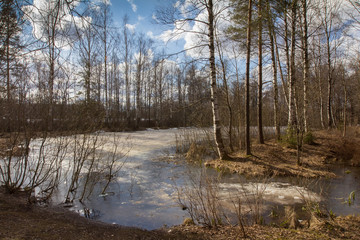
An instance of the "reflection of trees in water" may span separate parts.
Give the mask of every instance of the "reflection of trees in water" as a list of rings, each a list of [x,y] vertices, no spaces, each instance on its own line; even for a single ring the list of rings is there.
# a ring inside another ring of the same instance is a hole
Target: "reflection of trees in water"
[[[70,136],[63,136],[52,138],[45,135],[40,138],[13,133],[8,141],[9,149],[0,159],[0,183],[4,185],[8,192],[15,192],[21,190],[26,190],[29,194],[29,200],[34,198],[45,201],[49,200],[56,191],[65,194],[60,198],[64,198],[65,203],[71,203],[77,198],[81,202],[92,194],[97,184],[101,188],[101,194],[105,194],[109,185],[115,178],[126,162],[126,157],[131,148],[131,142],[128,136],[123,137],[115,134],[103,137],[98,134],[82,134]],[[20,145],[22,150],[17,150]]]

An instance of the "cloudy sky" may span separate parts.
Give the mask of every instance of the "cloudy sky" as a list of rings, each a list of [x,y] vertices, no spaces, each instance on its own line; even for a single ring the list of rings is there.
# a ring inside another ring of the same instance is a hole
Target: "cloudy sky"
[[[155,12],[157,8],[164,6],[164,3],[168,4],[172,1],[156,0],[111,0],[110,2],[113,19],[115,24],[121,25],[123,18],[126,14],[129,18],[128,29],[132,30],[138,33],[143,33],[157,42],[157,44],[160,48],[164,46],[168,53],[169,52],[179,51],[183,49],[185,42],[180,40],[176,43],[167,41],[168,39],[164,38],[163,33],[170,29],[168,26],[164,26],[160,24],[156,24],[155,17]]]
[[[94,2],[99,1],[104,1],[110,4],[113,19],[115,26],[121,26],[125,15],[129,16],[129,21],[127,25],[128,29],[137,33],[142,33],[153,39],[160,52],[163,48],[168,53],[175,53],[184,49],[190,49],[194,46],[198,46],[208,42],[197,35],[189,32],[206,32],[206,27],[200,21],[207,19],[206,13],[202,12],[196,17],[200,22],[180,24],[183,30],[182,34],[178,35],[176,29],[176,25],[166,26],[156,23],[155,10],[161,8],[166,7],[167,4],[175,3],[177,1],[161,0],[93,0]],[[357,39],[360,39],[358,28],[347,29],[347,35],[342,36],[342,47],[344,52],[358,52],[359,46]],[[349,17],[348,12],[353,11],[353,7],[346,1],[334,0],[330,0],[329,3],[334,2],[344,3],[340,8],[340,14],[345,21]],[[228,20],[230,14],[226,11],[221,11],[220,19],[223,21],[217,23],[219,28],[217,33],[221,35],[230,23]],[[202,49],[197,48],[187,52],[191,57],[208,56],[206,47]],[[34,23],[33,33],[36,38],[41,39],[44,34],[40,27],[36,27]],[[222,8],[228,0],[218,0],[214,1],[215,7],[215,12]],[[175,4],[180,13],[184,13],[186,9],[188,0],[185,0],[185,4]],[[30,15],[33,20],[37,21],[38,12],[41,7],[35,7]],[[234,51],[231,45],[227,43],[222,45],[222,49],[227,48],[227,55],[231,55]],[[50,2],[47,0],[34,0],[33,3],[40,6],[40,2]],[[317,17],[314,22],[320,21],[321,17]],[[66,27],[71,29],[71,25]],[[79,22],[74,24],[80,25]]]

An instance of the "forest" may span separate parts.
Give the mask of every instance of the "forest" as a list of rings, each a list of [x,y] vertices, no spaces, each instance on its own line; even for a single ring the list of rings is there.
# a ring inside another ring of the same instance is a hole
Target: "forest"
[[[283,238],[295,239],[302,235],[304,239],[357,238],[359,229],[359,203],[355,196],[359,193],[360,139],[360,0],[192,0],[150,1],[70,0],[0,0],[0,222],[0,237],[53,239],[57,238],[108,239],[116,235],[118,239],[193,239],[233,239],[250,237],[254,239]],[[62,206],[84,217],[122,226],[139,227],[131,229],[89,222],[50,207],[54,205]],[[141,5],[154,8],[150,16],[137,16],[138,23],[134,24],[137,8]],[[132,11],[119,17],[119,3],[126,3]],[[50,208],[37,207],[42,204]]]
[[[171,3],[155,12],[157,24],[173,27],[169,38],[175,38],[185,33],[192,36],[193,46],[187,46],[180,52],[170,53],[145,34],[132,31],[128,28],[128,17],[124,15],[121,27],[113,23],[111,5],[106,1],[27,1],[3,0],[1,4],[0,21],[1,81],[0,92],[1,132],[22,131],[30,128],[39,131],[66,131],[71,130],[92,131],[96,129],[131,130],[155,127],[212,126],[214,115],[220,128],[227,128],[227,138],[234,138],[238,131],[230,131],[246,126],[258,126],[260,141],[263,127],[275,127],[295,125],[303,131],[322,128],[341,128],[347,125],[357,125],[360,112],[359,99],[359,67],[357,30],[359,22],[359,3],[355,1],[318,0],[276,1],[191,1]]]

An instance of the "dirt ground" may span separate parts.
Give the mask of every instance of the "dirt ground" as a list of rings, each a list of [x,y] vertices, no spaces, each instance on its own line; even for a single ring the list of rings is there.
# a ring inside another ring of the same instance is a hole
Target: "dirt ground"
[[[267,226],[261,226],[257,225],[245,228],[246,234],[246,238],[239,227],[235,227],[227,226],[215,229],[210,229],[198,226],[188,225],[182,225],[169,228],[150,231],[135,228],[123,227],[115,225],[106,224],[83,218],[76,214],[59,207],[43,207],[27,204],[25,193],[19,193],[11,195],[7,194],[1,188],[0,193],[0,239],[85,239],[122,239],[120,240],[135,239],[153,240],[160,239],[211,239],[215,240],[226,239],[332,239],[360,239],[360,217],[352,216],[337,218],[333,221],[326,221],[311,228],[297,229],[289,229]]]
[[[263,144],[252,143],[252,156],[244,156],[244,152],[241,151],[232,155],[235,160],[227,161],[212,160],[206,163],[207,166],[215,168],[219,170],[253,176],[299,176],[308,178],[323,177],[336,177],[336,175],[329,170],[332,164],[342,164],[354,166],[360,166],[360,138],[360,128],[353,128],[348,131],[347,137],[342,137],[342,133],[338,130],[324,131],[319,131],[313,132],[315,139],[313,144],[304,144],[301,154],[302,166],[297,166],[297,150],[289,147],[285,144],[272,139]]]
[[[117,239],[121,240],[134,239],[154,240],[159,239],[201,239],[218,240],[249,239],[360,239],[360,217],[351,216],[345,217],[338,217],[331,221],[325,221],[310,228],[296,229],[289,229],[267,226],[261,226],[257,225],[245,228],[246,234],[245,238],[240,228],[235,226],[226,226],[216,229],[212,229],[191,225],[183,225],[151,231],[114,225],[106,224],[83,218],[76,214],[59,207],[43,207],[27,204],[25,193],[19,193],[11,195],[7,194],[1,188],[0,193],[0,239],[75,239],[100,239]]]
[[[360,239],[360,216],[337,217],[333,220],[325,220],[308,228],[288,229],[271,226],[261,226],[257,225],[245,228],[246,237],[238,226],[226,226],[215,229],[210,229],[198,226],[188,225],[183,225],[151,231],[102,223],[87,219],[60,207],[43,207],[28,203],[24,193],[8,194],[4,193],[4,189],[0,188],[0,239],[125,239],[211,239],[215,240],[226,239]],[[343,163],[355,166],[360,166],[360,131],[356,129],[346,138],[342,138],[339,131],[323,131],[315,132],[315,145],[305,145],[302,154],[303,167],[296,166],[296,151],[272,140],[267,141],[265,145],[253,144],[253,156],[247,157],[245,161],[242,153],[234,154],[235,161],[213,161],[207,164],[227,171],[257,175],[261,174],[280,175],[289,175],[309,177],[331,177],[335,176],[329,170],[329,166],[333,163]]]

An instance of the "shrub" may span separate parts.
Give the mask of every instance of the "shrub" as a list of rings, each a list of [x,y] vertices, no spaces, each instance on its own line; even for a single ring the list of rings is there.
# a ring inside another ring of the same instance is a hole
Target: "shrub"
[[[304,135],[303,139],[303,143],[305,144],[314,145],[315,143],[315,138],[313,134],[311,133],[313,132],[308,132]]]
[[[286,134],[281,137],[281,142],[287,145],[287,147],[292,148],[296,148],[297,146],[297,141],[296,134],[295,130],[291,128],[287,128],[286,133]]]

